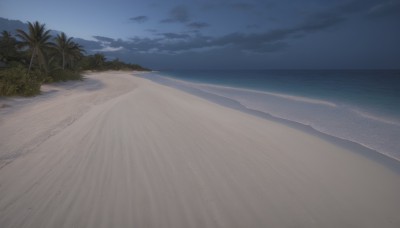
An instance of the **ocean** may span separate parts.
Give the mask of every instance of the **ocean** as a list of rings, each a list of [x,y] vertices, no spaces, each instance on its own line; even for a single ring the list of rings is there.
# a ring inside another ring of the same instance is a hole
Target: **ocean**
[[[167,71],[147,73],[142,76],[159,83],[178,88],[221,104],[235,108],[251,110],[258,113],[264,113],[273,117],[311,127],[317,131],[328,135],[353,142],[393,158],[400,160],[400,70],[182,70],[180,71]]]

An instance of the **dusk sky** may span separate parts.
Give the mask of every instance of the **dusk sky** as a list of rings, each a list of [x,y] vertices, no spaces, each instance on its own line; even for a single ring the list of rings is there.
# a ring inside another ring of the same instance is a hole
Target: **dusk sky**
[[[140,64],[155,69],[299,69],[400,68],[400,0],[251,0],[245,1],[221,0],[163,1],[159,0],[139,1],[116,0],[112,1],[94,0],[85,1],[79,0],[60,1],[52,0],[0,0],[0,17],[17,20],[24,22],[37,20],[46,24],[48,29],[63,31],[69,36],[85,39],[84,46],[90,53],[103,52],[109,59],[118,57],[126,61]]]

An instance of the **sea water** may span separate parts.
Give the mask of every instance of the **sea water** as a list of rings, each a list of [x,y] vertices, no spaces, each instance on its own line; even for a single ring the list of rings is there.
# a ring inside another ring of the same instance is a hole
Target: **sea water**
[[[167,71],[150,73],[145,76],[157,82],[178,88],[204,97],[214,101],[239,104],[247,109],[265,113],[278,118],[309,126],[322,133],[357,143],[391,157],[400,160],[400,70],[242,70],[183,70],[181,71]]]

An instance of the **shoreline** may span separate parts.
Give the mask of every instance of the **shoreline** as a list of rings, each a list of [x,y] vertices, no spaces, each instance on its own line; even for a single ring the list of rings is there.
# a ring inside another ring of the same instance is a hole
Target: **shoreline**
[[[198,82],[186,81],[162,75],[156,73],[157,77],[165,78],[160,81],[159,78],[148,78],[156,83],[180,90],[207,100],[220,105],[269,120],[275,121],[311,134],[326,140],[337,143],[341,146],[344,146],[348,148],[358,148],[357,151],[365,151],[360,154],[365,154],[365,156],[381,160],[387,158],[395,160],[395,162],[384,162],[397,167],[396,163],[400,163],[400,158],[393,155],[388,152],[378,150],[365,144],[321,131],[310,125],[293,120],[277,116],[270,113],[251,108],[244,105],[238,101],[232,98],[224,96],[194,86],[203,86],[227,89],[233,89],[238,91],[242,91],[263,94],[310,103],[325,105],[331,107],[336,107],[337,105],[328,101],[313,99],[315,98],[298,97],[291,95],[282,94],[242,88],[210,84]],[[361,112],[354,110],[358,114],[368,118],[389,124],[398,125],[398,123],[379,119],[378,117],[367,115]],[[170,81],[179,83],[188,87],[182,87],[181,85],[168,82]],[[141,78],[146,78],[146,73],[140,75]],[[348,146],[353,144],[355,146]],[[380,158],[381,155],[384,158]]]
[[[88,75],[88,79],[80,85],[70,87],[63,85],[50,89],[52,96],[45,97],[0,117],[0,160],[6,155],[11,157],[11,161],[0,169],[0,227],[133,227],[283,227],[341,227],[345,226],[380,227],[398,227],[400,223],[397,213],[400,209],[400,179],[399,164],[394,162],[392,168],[386,164],[389,159],[380,157],[378,161],[355,151],[357,145],[341,146],[334,142],[315,136],[311,129],[307,132],[288,125],[213,103],[203,98],[124,72],[107,72]]]

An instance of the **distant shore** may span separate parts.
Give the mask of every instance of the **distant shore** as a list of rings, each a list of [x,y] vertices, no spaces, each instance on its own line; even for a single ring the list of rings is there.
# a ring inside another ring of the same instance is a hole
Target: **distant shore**
[[[386,165],[347,147],[275,121],[262,118],[218,105],[199,97],[134,76],[129,72],[86,73],[86,81],[45,85],[40,96],[32,98],[0,100],[0,119],[0,227],[243,227],[400,227],[400,197],[400,173]]]

